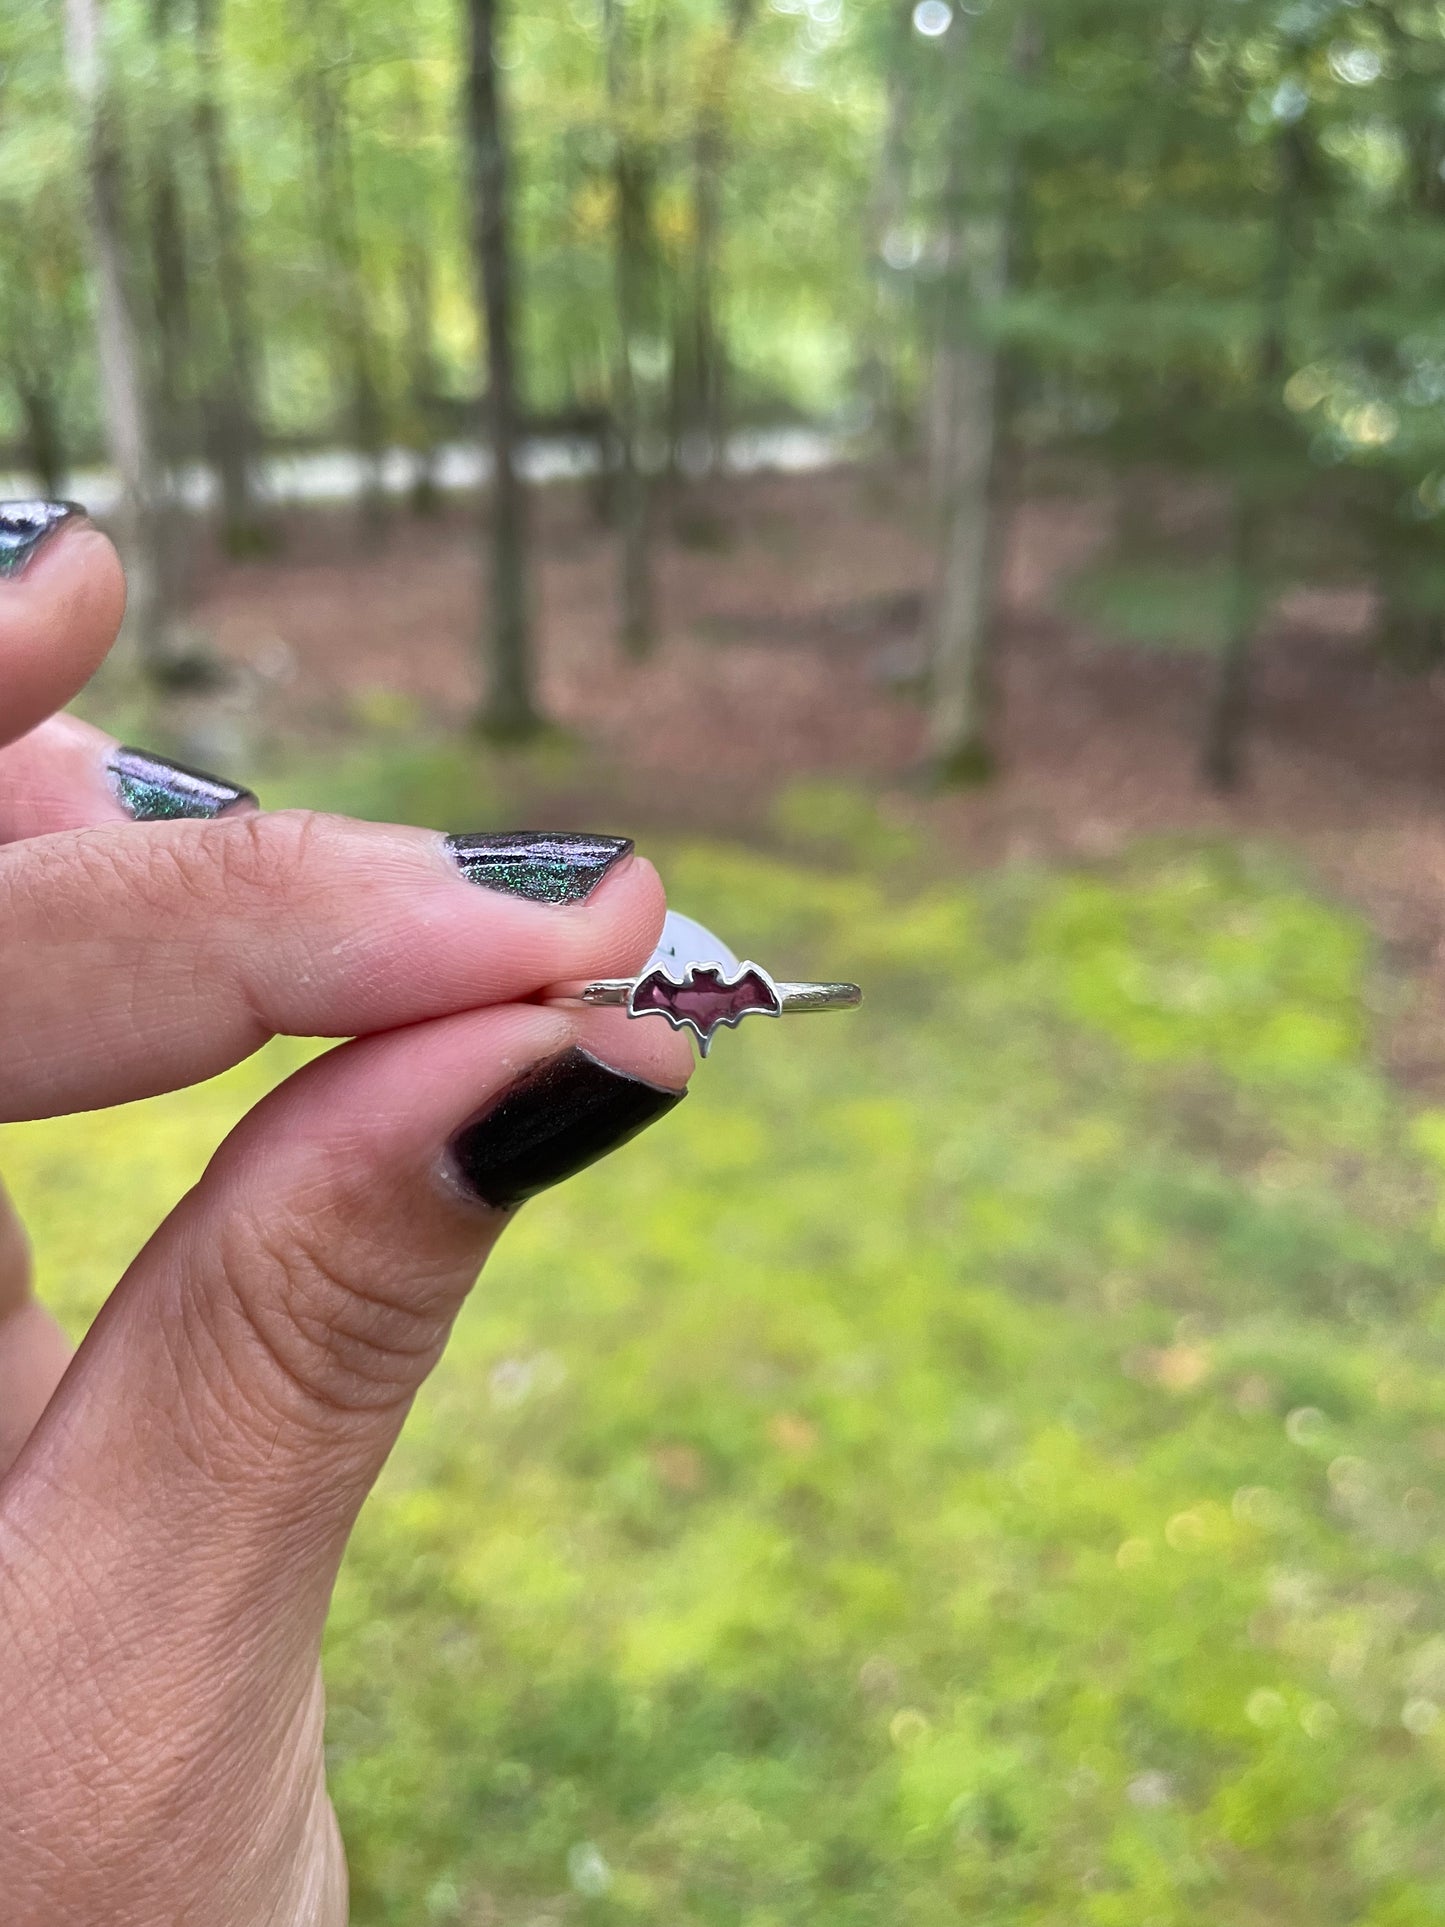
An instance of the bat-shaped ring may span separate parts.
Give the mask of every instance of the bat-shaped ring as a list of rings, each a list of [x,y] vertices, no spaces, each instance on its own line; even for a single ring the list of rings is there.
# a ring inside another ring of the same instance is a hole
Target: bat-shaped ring
[[[697,1039],[702,1056],[707,1057],[716,1032],[723,1027],[736,1028],[748,1014],[769,1016],[857,1007],[863,994],[855,983],[780,982],[758,964],[739,960],[713,934],[691,919],[669,911],[659,944],[642,973],[634,978],[594,981],[553,995],[558,1000],[575,1001],[593,1007],[624,1007],[632,1018],[660,1014],[673,1028],[690,1030]]]

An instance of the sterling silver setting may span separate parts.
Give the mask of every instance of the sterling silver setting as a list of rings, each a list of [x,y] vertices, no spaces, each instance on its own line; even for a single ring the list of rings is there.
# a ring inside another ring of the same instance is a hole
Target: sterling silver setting
[[[747,1015],[769,1016],[854,1008],[862,1003],[862,989],[851,983],[778,981],[758,963],[740,960],[708,930],[691,919],[669,911],[661,941],[643,972],[635,978],[598,980],[577,987],[563,999],[594,1007],[622,1007],[634,1018],[659,1015],[674,1029],[691,1031],[706,1058],[719,1028],[737,1028]]]

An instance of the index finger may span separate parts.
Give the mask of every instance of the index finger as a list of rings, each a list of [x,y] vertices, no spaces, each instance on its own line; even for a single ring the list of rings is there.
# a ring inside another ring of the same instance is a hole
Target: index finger
[[[557,981],[623,975],[651,954],[666,908],[659,879],[626,838],[548,832],[453,835],[298,812],[252,813],[199,822],[163,821],[49,835],[0,848],[0,1117],[10,1120],[106,1106],[211,1077],[278,1034],[340,1037],[389,1030],[489,1004],[530,1000]]]

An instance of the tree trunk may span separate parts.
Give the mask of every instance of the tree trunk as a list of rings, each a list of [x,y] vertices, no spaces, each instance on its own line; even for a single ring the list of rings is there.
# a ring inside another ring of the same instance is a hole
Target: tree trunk
[[[434,335],[434,240],[420,218],[408,224],[402,239],[400,268],[406,393],[404,438],[412,458],[410,502],[414,515],[435,515],[440,502],[435,404],[438,382]],[[402,138],[412,153],[421,152],[428,131],[414,67],[404,63],[399,71],[398,117]],[[419,191],[415,196],[419,209],[424,199]]]
[[[177,165],[182,132],[174,112],[169,83],[173,0],[151,0],[149,29],[164,89],[151,118],[145,154],[146,194],[157,354],[153,357],[157,448],[171,491],[176,492],[182,466],[199,452],[196,431],[194,333],[185,217]],[[193,545],[185,540],[177,517],[170,517],[167,529],[169,548],[165,561],[170,599],[179,608],[189,597]]]
[[[1015,258],[1020,174],[1017,152],[1003,156],[998,204],[984,239],[970,245],[971,222],[966,172],[973,142],[965,67],[967,15],[957,14],[949,32],[959,36],[953,50],[955,106],[952,122],[942,313],[935,368],[936,435],[934,469],[942,526],[941,566],[933,620],[928,736],[930,764],[942,782],[978,781],[992,773],[993,684],[991,651],[997,564],[995,534],[1001,489],[1005,370],[1000,350],[978,336],[976,311],[1007,292]],[[1027,14],[1015,30],[1014,66],[1020,73],[1035,60],[1037,33]]]
[[[58,499],[64,494],[67,470],[56,394],[36,372],[15,370],[14,383],[24,422],[24,443],[29,466],[36,477],[41,497],[51,500]]]
[[[362,469],[361,518],[364,531],[373,539],[385,525],[387,509],[382,473],[384,446],[384,414],[377,376],[358,226],[350,127],[343,78],[321,62],[315,44],[303,80],[317,181],[321,236],[328,258],[332,332],[339,349],[347,398],[351,442]],[[318,20],[314,7],[304,18],[314,39],[324,32],[326,20]]]
[[[433,285],[431,249],[424,242],[409,236],[403,247],[402,294],[407,382],[408,441],[413,463],[410,497],[413,513],[422,516],[434,515],[439,507],[438,450],[432,418],[437,386],[436,361],[433,338]]]
[[[543,727],[536,705],[529,591],[529,502],[525,483],[518,470],[519,408],[515,344],[509,148],[497,60],[499,0],[467,0],[470,36],[466,104],[472,180],[473,244],[487,343],[487,392],[492,456],[490,609],[485,641],[486,693],[478,721],[485,733],[501,739],[523,739]]]
[[[615,499],[620,548],[620,641],[629,655],[647,657],[655,643],[652,485],[646,468],[645,435],[648,417],[637,367],[652,315],[651,162],[626,124],[626,22],[619,0],[604,0],[608,92],[613,114],[614,266],[618,331],[615,408],[618,454]]]
[[[719,263],[722,239],[722,191],[728,156],[728,112],[738,51],[754,15],[756,0],[730,0],[726,31],[703,78],[694,142],[694,233],[691,340],[688,344],[690,367],[685,376],[688,406],[684,409],[683,436],[695,445],[689,466],[710,474],[724,461],[726,441],[726,391],[728,358],[718,311]]]
[[[121,157],[116,105],[103,62],[104,0],[66,0],[67,65],[83,128],[87,231],[95,289],[96,342],[102,405],[111,457],[121,484],[120,536],[130,585],[124,633],[144,674],[161,681],[176,660],[175,620],[167,566],[167,531],[171,510],[158,454],[158,437],[144,377],[126,279]]]
[[[1377,605],[1374,645],[1381,662],[1401,675],[1417,675],[1437,670],[1445,660],[1445,612],[1439,586],[1439,537],[1434,525],[1407,520],[1398,509],[1398,483],[1388,476],[1379,478],[1363,513],[1372,523],[1373,568]]]
[[[1227,631],[1221,646],[1207,717],[1200,773],[1209,786],[1224,793],[1238,787],[1242,777],[1243,744],[1248,715],[1250,658],[1263,602],[1259,563],[1258,517],[1245,489],[1237,487],[1231,503],[1230,546],[1231,601]]]
[[[164,129],[153,143],[148,162],[151,259],[158,344],[157,379],[158,424],[166,461],[174,467],[195,451],[191,411],[192,335],[189,296],[190,283],[180,198],[174,164],[174,129]]]
[[[634,352],[642,333],[639,321],[645,305],[648,190],[645,162],[620,150],[615,177],[617,198],[616,279],[621,345],[618,385],[619,466],[616,495],[621,554],[621,641],[629,654],[645,658],[655,645],[653,570],[653,487],[646,466],[644,419]]]
[[[874,436],[885,452],[897,453],[908,439],[900,386],[896,347],[901,318],[896,269],[888,259],[890,245],[900,234],[908,202],[908,149],[913,100],[904,64],[911,33],[912,5],[907,1],[895,10],[887,79],[884,129],[869,210],[869,267],[872,279],[860,380]]]
[[[999,370],[997,353],[983,344],[960,339],[946,348],[949,419],[942,468],[942,564],[935,611],[928,730],[931,761],[940,780],[951,782],[980,780],[992,772],[992,688],[990,650],[996,568],[994,545],[994,490],[998,449]]]
[[[1262,504],[1244,480],[1236,480],[1232,498],[1230,543],[1231,615],[1217,665],[1215,686],[1207,712],[1200,770],[1206,784],[1223,792],[1237,787],[1243,778],[1244,740],[1249,711],[1249,686],[1255,637],[1266,603],[1262,564],[1266,548]],[[1261,296],[1260,325],[1255,370],[1261,422],[1278,421],[1287,358],[1286,331],[1288,305],[1294,270],[1297,219],[1306,163],[1298,128],[1287,128],[1277,136],[1273,247]]]
[[[220,0],[194,0],[199,71],[194,113],[195,127],[215,255],[220,347],[217,364],[206,387],[205,426],[208,454],[219,480],[223,545],[234,555],[253,554],[271,547],[274,539],[257,496],[254,467],[259,442],[258,367],[249,266],[242,234],[239,200],[220,88]]]

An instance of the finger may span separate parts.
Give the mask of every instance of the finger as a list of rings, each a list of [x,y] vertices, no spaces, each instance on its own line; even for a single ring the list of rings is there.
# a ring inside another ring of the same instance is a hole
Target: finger
[[[249,1856],[265,1833],[260,1763],[278,1756],[306,1709],[328,1596],[349,1528],[512,1202],[614,1147],[675,1105],[691,1063],[687,1045],[663,1025],[630,1024],[620,1013],[505,1007],[347,1045],[300,1073],[245,1121],[117,1289],[0,1493],[0,1570],[10,1591],[14,1674],[28,1677],[33,1756],[53,1721],[63,1729],[58,1772],[8,1774],[0,1747],[0,1801],[14,1858],[85,1842],[99,1920],[105,1884],[125,1862],[134,1807],[184,1814],[215,1855]],[[190,1918],[174,1893],[130,1896],[131,1919]],[[95,1769],[107,1785],[106,1841],[92,1848]],[[65,1601],[68,1640],[60,1658],[47,1631],[57,1596]]]
[[[30,1255],[25,1233],[6,1193],[0,1187],[0,1477],[8,1469],[59,1382],[69,1360],[71,1348],[55,1321],[30,1295]]]
[[[53,715],[0,751],[0,845],[55,833],[133,821],[208,819],[257,807],[254,794],[241,785],[117,743],[112,737],[73,716]]]
[[[115,640],[125,606],[124,578],[114,548],[73,503],[0,502],[0,744],[18,737],[69,701],[86,683]]]
[[[0,849],[0,1037],[0,1118],[34,1117],[108,1105],[206,1078],[248,1054],[273,1035],[352,1036],[390,1029],[477,1006],[527,998],[561,979],[615,975],[641,965],[657,939],[666,906],[655,874],[624,839],[574,837],[445,839],[431,832],[297,813],[249,814],[202,823],[154,823],[142,834],[126,825],[42,838]]]

